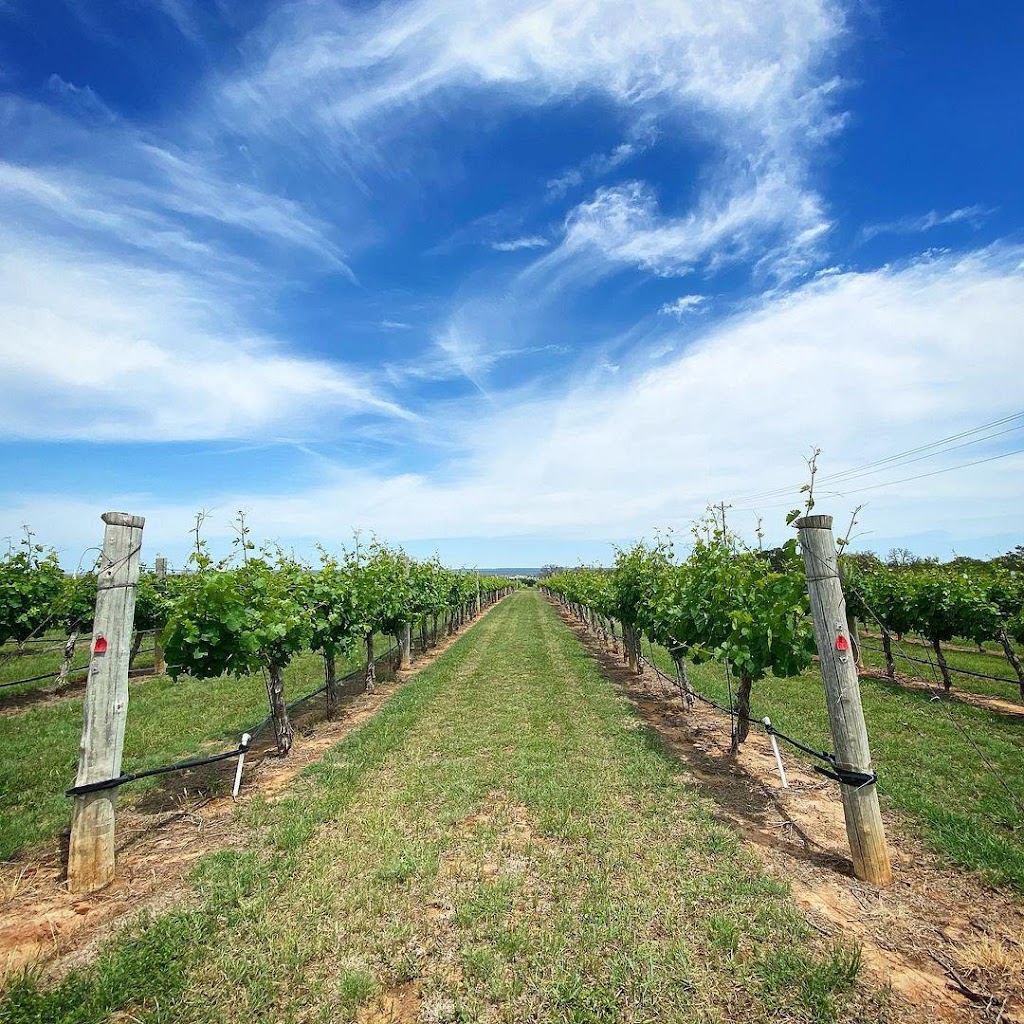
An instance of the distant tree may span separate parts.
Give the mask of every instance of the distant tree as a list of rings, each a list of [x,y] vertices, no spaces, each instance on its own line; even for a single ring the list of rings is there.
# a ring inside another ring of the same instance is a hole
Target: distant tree
[[[989,567],[989,562],[985,560],[963,555],[956,555],[946,564],[950,569],[968,571],[974,569],[985,569]]]
[[[929,558],[916,555],[908,549],[903,547],[893,547],[889,552],[886,559],[886,564],[894,568],[909,568],[937,564],[938,560],[934,558]]]
[[[842,562],[844,567],[852,565],[863,572],[870,572],[881,568],[884,563],[874,552],[868,551],[844,551],[842,554]]]
[[[997,565],[1008,570],[1024,571],[1024,545],[1017,545],[1015,548],[992,560]]]

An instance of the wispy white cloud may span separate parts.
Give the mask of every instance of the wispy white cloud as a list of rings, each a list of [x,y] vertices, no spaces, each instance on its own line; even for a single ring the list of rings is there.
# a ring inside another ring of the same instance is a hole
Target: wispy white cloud
[[[687,314],[697,310],[707,302],[707,296],[695,294],[682,296],[662,306],[659,311],[662,315],[670,315],[680,319]]]
[[[816,195],[792,187],[783,167],[757,176],[745,190],[726,196],[707,194],[694,210],[682,217],[665,217],[651,188],[637,181],[598,190],[593,198],[575,207],[566,218],[563,242],[526,272],[533,277],[547,281],[548,289],[561,287],[575,280],[590,281],[621,266],[633,266],[663,277],[686,276],[702,265],[710,273],[741,261],[769,261],[777,276],[790,277],[813,262],[830,224]]]
[[[175,440],[264,437],[287,432],[321,434],[326,411],[332,418],[367,415],[409,419],[410,413],[383,397],[365,377],[334,363],[295,354],[275,340],[250,329],[233,295],[182,271],[150,271],[131,261],[98,258],[87,250],[53,246],[8,236],[0,249],[0,368],[9,385],[0,397],[0,437],[23,439],[86,439],[104,441]]]
[[[550,242],[547,238],[537,235],[531,235],[503,241],[491,242],[491,248],[497,251],[507,252],[528,249],[534,249],[545,248],[549,246]]]
[[[869,225],[862,229],[861,238],[865,241],[884,233],[907,234],[924,233],[938,227],[965,222],[976,228],[994,211],[976,204],[955,209],[947,213],[943,213],[933,210],[923,215],[902,218],[892,221]]]
[[[607,153],[593,154],[574,166],[567,169],[547,182],[545,187],[548,199],[558,199],[588,180],[609,174],[649,148],[660,134],[652,119],[641,119],[630,132],[630,138]]]
[[[184,38],[195,44],[199,44],[203,41],[195,11],[189,0],[154,0],[154,6],[166,16]]]
[[[241,184],[228,182],[181,155],[146,144],[130,147],[135,173],[123,176],[111,168],[86,170],[50,165],[28,166],[0,160],[0,210],[24,223],[29,216],[36,216],[40,235],[51,234],[53,223],[103,236],[109,244],[149,250],[155,257],[188,262],[199,272],[204,264],[194,262],[199,254],[207,256],[213,267],[239,262],[236,249],[210,238],[209,232],[194,229],[194,219],[204,220],[212,225],[245,231],[265,241],[306,251],[347,276],[352,276],[337,247],[329,239],[329,228],[294,203]]]
[[[378,326],[383,329],[390,330],[402,330],[411,329],[412,325],[406,322],[384,319],[379,322]]]
[[[78,114],[98,118],[103,121],[112,122],[117,119],[117,115],[97,94],[89,85],[79,86],[63,79],[60,75],[52,73],[47,81],[47,91]]]
[[[725,7],[710,0],[652,0],[640,7],[611,0],[552,0],[541,7],[526,0],[490,0],[469,5],[458,0],[417,0],[398,6],[382,5],[362,15],[338,3],[325,2],[279,12],[247,46],[245,67],[223,86],[222,102],[265,130],[290,127],[316,131],[348,128],[386,107],[414,104],[449,87],[493,86],[513,90],[518,102],[537,103],[587,88],[633,106],[661,99],[683,108],[702,107],[733,118],[775,114],[785,121],[818,117],[805,107],[810,99],[820,108],[811,75],[824,47],[833,42],[843,26],[839,7],[813,0],[789,0],[767,7],[752,0]],[[789,133],[790,127],[768,122],[758,130]]]
[[[677,273],[714,244],[730,257],[758,257],[763,271],[787,278],[800,273],[828,226],[823,203],[809,183],[808,152],[842,127],[843,115],[832,110],[838,83],[826,70],[845,28],[838,0],[788,0],[768,5],[752,0],[725,5],[709,0],[651,0],[640,6],[615,0],[551,0],[540,7],[531,0],[413,0],[400,6],[379,5],[363,13],[327,0],[277,13],[246,44],[240,70],[221,85],[215,98],[222,119],[255,139],[304,139],[307,153],[330,154],[347,165],[361,157],[378,162],[390,143],[416,132],[424,104],[435,112],[455,95],[473,90],[513,105],[539,105],[587,94],[606,96],[647,132],[566,172],[550,185],[557,192],[621,165],[645,145],[661,121],[676,129],[681,123],[710,142],[715,155],[707,187],[690,214],[661,213],[648,199],[606,189],[576,211],[571,224],[609,217],[605,233],[614,236],[624,217],[611,200],[642,207],[636,264],[656,273]],[[608,247],[590,246],[620,261],[634,259],[627,241],[611,237]]]
[[[630,537],[667,525],[683,528],[709,501],[786,485],[803,477],[802,455],[811,443],[822,446],[828,473],[877,459],[1021,408],[1015,383],[1024,372],[1019,313],[1024,297],[1021,251],[993,250],[961,256],[951,255],[871,272],[832,274],[706,329],[695,344],[680,334],[678,356],[653,368],[619,361],[620,372],[566,380],[560,395],[522,401],[495,400],[483,430],[475,413],[452,424],[461,434],[461,454],[446,474],[383,475],[339,465],[313,491],[230,493],[196,489],[173,504],[134,502],[151,517],[151,544],[182,537],[194,507],[250,508],[257,533],[291,539],[346,535],[353,526],[369,526],[394,539],[493,536]],[[976,537],[1016,529],[1023,456],[873,492],[861,522],[877,536],[923,537],[930,550],[946,530],[961,545]],[[78,541],[80,504],[55,494],[12,501],[0,516],[0,525],[31,521],[56,540]],[[782,517],[793,503],[784,498],[761,508],[774,540],[787,536]],[[834,494],[823,487],[818,507],[841,516],[864,496]],[[753,523],[753,508],[733,508],[735,524]],[[984,309],[985,331],[978,334],[978,309]],[[1003,437],[1004,450],[1022,446]],[[880,474],[879,481],[913,474]]]

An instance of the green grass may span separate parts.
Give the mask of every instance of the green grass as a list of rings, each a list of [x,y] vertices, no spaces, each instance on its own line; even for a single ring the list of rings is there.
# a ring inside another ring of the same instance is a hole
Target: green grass
[[[1012,668],[1000,649],[986,652],[951,650],[944,645],[943,652],[950,669],[963,669],[992,676],[1002,676],[1005,682],[952,673],[952,692],[960,691],[998,697],[1012,701],[1020,701],[1019,686]],[[942,688],[942,678],[931,647],[905,641],[899,643],[893,640],[893,653],[897,672],[926,681],[935,687]],[[865,637],[863,642],[870,648],[863,650],[865,665],[885,670],[885,660],[881,648],[881,640]],[[908,658],[931,662],[934,667],[908,660]]]
[[[887,805],[903,810],[928,845],[955,864],[982,873],[990,882],[1010,885],[1024,892],[1024,824],[1018,806],[1000,781],[1002,777],[1016,801],[1024,803],[1024,734],[1019,720],[961,703],[933,700],[927,692],[911,691],[885,681],[864,676],[861,681],[862,700],[881,795]],[[766,678],[753,685],[752,716],[758,718],[768,715],[777,728],[819,749],[832,750],[821,675],[816,668],[789,679]],[[699,692],[723,704],[729,699],[724,672],[716,663],[690,667],[691,681]],[[655,659],[664,671],[673,672],[668,653],[655,647]],[[783,745],[787,758],[805,756]]]
[[[206,680],[160,676],[132,681],[122,763],[123,772],[148,769],[212,750],[225,749],[237,744],[242,732],[260,723],[268,712],[264,681],[258,676],[239,679],[228,677]],[[60,702],[0,718],[0,859],[8,859],[26,847],[50,838],[70,823],[70,801],[62,794],[75,781],[82,721],[81,694]],[[295,699],[323,684],[323,663],[319,656],[309,653],[298,656],[285,672],[286,698]],[[161,784],[159,777],[135,782],[122,793],[127,805]],[[360,659],[357,654],[339,665],[339,676],[358,667]],[[383,638],[378,650],[388,649]],[[230,767],[224,769],[225,780],[230,773]]]
[[[63,662],[64,636],[53,635],[52,643],[28,645],[28,650],[41,649],[43,653],[18,655],[14,645],[7,645],[0,652],[0,685],[59,671]],[[56,684],[56,678],[47,678],[13,686],[0,686],[0,706],[11,698],[51,688]],[[153,643],[150,636],[143,639],[140,653],[133,663],[134,668],[150,667],[154,664]],[[72,668],[88,665],[89,659],[90,637],[77,640]],[[69,674],[68,682],[82,682],[86,676],[84,672]]]
[[[669,760],[538,593],[522,592],[505,601],[388,701],[384,709],[302,775],[289,797],[276,804],[248,803],[249,847],[208,858],[198,869],[196,908],[138,924],[111,945],[99,961],[49,988],[30,976],[13,985],[0,1009],[0,1022],[94,1022],[112,1017],[142,1021],[345,1021],[405,1002],[408,1020],[562,1022],[880,1021],[888,1019],[882,998],[859,985],[857,950],[830,946],[807,928],[781,884],[766,877],[673,761]]]

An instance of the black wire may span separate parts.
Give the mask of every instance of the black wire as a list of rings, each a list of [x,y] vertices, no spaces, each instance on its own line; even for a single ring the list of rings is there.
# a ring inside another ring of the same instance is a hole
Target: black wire
[[[249,750],[249,744],[240,744],[236,749],[207,757],[188,760],[161,767],[123,775],[116,778],[74,786],[65,791],[65,796],[72,797],[119,787],[124,784],[148,777],[180,771],[238,757]]]
[[[933,448],[941,449],[931,453],[930,457],[965,446],[959,445],[944,449],[939,448],[951,441],[958,441],[964,438],[1024,417],[1023,411],[911,449],[840,472],[820,477],[818,481],[819,485],[839,483],[878,467],[889,468],[889,464],[896,463],[905,458]],[[735,503],[766,500],[797,492],[799,484],[736,496],[731,500]],[[976,439],[968,443],[980,443],[990,437]],[[1002,431],[989,436],[997,436],[1008,431]]]
[[[1012,686],[1019,686],[1018,680],[974,671],[949,665],[948,669],[952,673],[1006,683]],[[911,657],[907,655],[900,655],[901,660],[923,665],[932,665],[930,661]],[[861,643],[861,649],[877,653],[884,653],[884,648],[874,646]]]
[[[860,493],[865,491],[923,479],[964,468],[967,468],[1005,458],[1010,456],[1024,453],[1024,448],[1020,448],[992,456],[914,476],[853,489],[835,492],[842,496]]]
[[[1020,815],[1024,818],[1024,806],[1010,788],[1004,777],[987,758],[968,729],[963,726],[952,712],[950,702],[944,699],[945,693],[944,689],[940,689],[936,664],[929,659],[926,663],[931,668],[934,681],[932,688],[938,698],[937,702],[943,709],[952,725],[970,745],[983,765],[1001,786]],[[858,596],[864,607],[882,631],[889,633],[901,657],[907,657],[905,650],[867,600],[863,592],[854,585],[846,584],[847,588]],[[828,566],[813,552],[808,552],[827,570]],[[928,680],[924,679],[925,684],[931,685]]]
[[[60,670],[57,671],[25,679],[18,680],[0,683],[0,688],[6,688],[43,680],[57,678],[60,674]],[[70,668],[66,674],[69,675],[89,670],[89,665],[87,665]]]

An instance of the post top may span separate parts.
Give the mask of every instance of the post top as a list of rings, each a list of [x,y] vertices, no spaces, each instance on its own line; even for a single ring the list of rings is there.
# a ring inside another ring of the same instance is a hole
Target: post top
[[[107,512],[101,515],[102,521],[108,525],[127,527],[138,529],[143,529],[145,522],[144,517],[122,512]]]
[[[829,515],[809,515],[799,518],[794,522],[794,526],[799,529],[832,529],[833,517]]]

